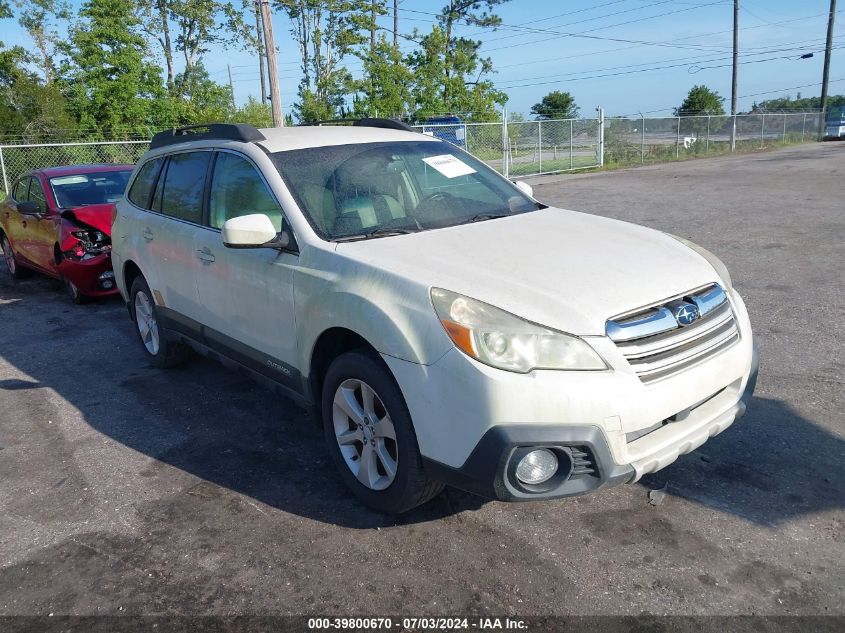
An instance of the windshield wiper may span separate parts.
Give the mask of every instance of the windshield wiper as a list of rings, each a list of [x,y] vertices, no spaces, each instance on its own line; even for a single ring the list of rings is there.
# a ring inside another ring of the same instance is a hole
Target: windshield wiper
[[[363,240],[375,238],[414,233],[422,229],[414,228],[404,228],[378,227],[369,231],[356,234],[342,236],[334,239],[335,242],[343,242]]]
[[[507,217],[514,214],[510,213],[480,213],[470,217],[462,222],[462,224],[472,223],[482,221]]]

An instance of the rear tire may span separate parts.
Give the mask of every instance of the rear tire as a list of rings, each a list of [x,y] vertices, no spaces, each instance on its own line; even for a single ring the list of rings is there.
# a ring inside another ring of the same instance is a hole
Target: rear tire
[[[157,308],[148,285],[144,279],[139,276],[133,281],[130,292],[130,307],[133,320],[135,322],[140,341],[150,363],[154,366],[162,369],[174,367],[182,364],[190,357],[190,349],[183,344],[169,340],[160,328]]]
[[[333,361],[324,380],[322,398],[322,413],[324,432],[332,458],[344,482],[363,503],[381,513],[396,514],[406,512],[430,500],[443,490],[444,485],[428,478],[424,470],[412,421],[400,389],[381,359],[372,352],[356,351],[343,354]]]
[[[24,278],[28,275],[29,271],[18,264],[16,256],[10,242],[5,234],[0,234],[0,249],[2,252],[6,267],[10,275],[14,279],[20,279]]]

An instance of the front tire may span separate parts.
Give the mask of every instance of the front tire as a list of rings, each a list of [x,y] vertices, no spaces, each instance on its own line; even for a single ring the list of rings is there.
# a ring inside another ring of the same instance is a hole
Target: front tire
[[[442,491],[443,484],[429,479],[424,470],[412,421],[402,394],[389,371],[378,356],[365,350],[342,354],[331,364],[324,380],[322,398],[322,413],[324,432],[333,460],[344,482],[363,503],[380,512],[394,514],[406,512],[430,500]]]
[[[86,303],[88,298],[82,294],[78,286],[67,278],[63,278],[65,289],[69,297],[74,304],[79,305]]]
[[[190,350],[183,344],[168,340],[160,328],[157,308],[148,285],[144,279],[139,276],[133,281],[130,292],[130,304],[133,317],[142,347],[152,365],[162,369],[174,367],[184,363],[189,356]]]
[[[10,242],[5,234],[0,234],[0,245],[7,270],[13,279],[21,279],[27,276],[28,271],[20,266],[17,262],[16,256]]]

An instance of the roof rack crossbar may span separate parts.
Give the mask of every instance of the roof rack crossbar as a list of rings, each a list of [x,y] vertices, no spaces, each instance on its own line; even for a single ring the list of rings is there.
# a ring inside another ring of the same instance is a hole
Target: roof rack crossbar
[[[233,124],[211,123],[206,124],[186,126],[163,131],[154,135],[150,143],[150,149],[195,140],[232,140],[244,142],[255,142],[267,139],[255,126],[247,124]],[[202,129],[208,132],[195,132]]]

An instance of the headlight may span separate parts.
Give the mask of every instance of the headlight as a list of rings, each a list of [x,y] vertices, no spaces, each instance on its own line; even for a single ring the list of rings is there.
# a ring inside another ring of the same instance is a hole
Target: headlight
[[[485,303],[443,289],[433,288],[431,294],[433,306],[444,328],[455,345],[466,354],[483,363],[501,369],[525,374],[534,369],[575,370],[605,370],[608,366],[595,351],[582,339],[537,325]]]
[[[726,289],[732,288],[732,281],[728,269],[721,260],[708,250],[686,239],[665,232],[665,234],[675,239],[695,251],[707,260],[709,264],[713,267],[717,274],[723,281]]]

